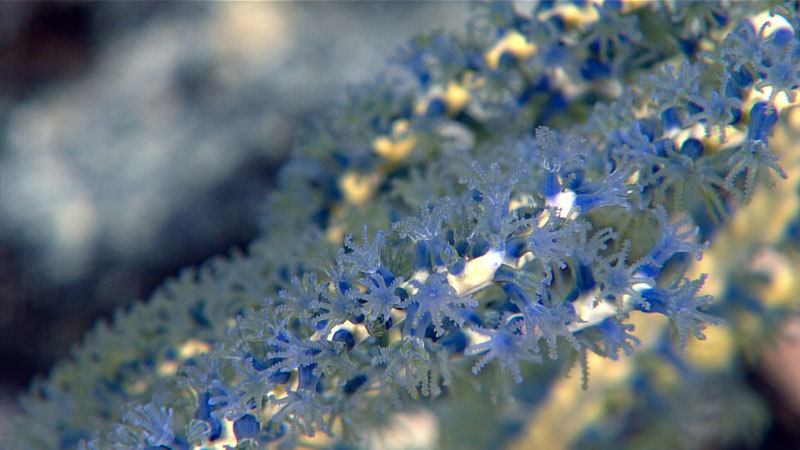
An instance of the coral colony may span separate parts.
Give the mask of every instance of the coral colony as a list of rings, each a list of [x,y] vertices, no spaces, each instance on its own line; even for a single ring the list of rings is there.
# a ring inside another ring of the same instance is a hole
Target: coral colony
[[[588,421],[572,442],[600,449],[654,445],[691,448],[709,439],[707,427],[737,443],[762,432],[694,404],[724,386],[742,417],[763,412],[730,371],[702,371],[684,356],[694,341],[731,320],[727,311],[743,303],[713,299],[703,289],[715,276],[690,271],[754,196],[788,174],[771,140],[795,103],[800,82],[800,20],[796,2],[653,2],[594,1],[475,4],[472,18],[461,34],[436,32],[416,37],[396,54],[386,75],[356,89],[303,136],[279,174],[278,187],[269,194],[261,235],[244,252],[217,259],[164,284],[149,300],[117,314],[110,325],[102,323],[45,379],[36,381],[24,400],[12,449],[149,449],[365,448],[390,445],[382,439],[401,417],[434,421],[435,436],[415,446],[435,448],[499,448],[524,434],[528,419],[547,406],[547,398],[566,374],[576,373],[591,390],[594,376],[623,364],[638,364],[626,385],[648,406],[617,401],[615,421]],[[668,325],[662,334],[650,332],[647,318],[661,316]],[[677,432],[683,425],[702,422],[706,434]]]

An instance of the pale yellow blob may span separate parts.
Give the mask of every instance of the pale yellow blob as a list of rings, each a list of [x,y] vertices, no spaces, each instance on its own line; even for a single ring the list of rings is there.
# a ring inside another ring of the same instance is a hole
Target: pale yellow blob
[[[381,136],[375,139],[372,144],[373,150],[379,155],[393,163],[404,160],[413,150],[416,144],[416,139],[413,134],[409,132],[408,122],[405,120],[396,120],[392,126],[392,131],[390,136]]]
[[[541,20],[546,20],[554,16],[560,17],[568,28],[575,28],[573,27],[583,28],[595,22],[599,19],[599,15],[592,3],[600,5],[603,1],[597,0],[588,3],[581,8],[573,4],[562,4],[537,16]]]
[[[469,76],[465,76],[466,83],[461,83],[450,81],[445,88],[438,86],[430,88],[426,96],[417,103],[415,107],[416,114],[423,115],[427,110],[431,101],[440,97],[445,104],[447,115],[451,117],[462,111],[471,100],[472,98],[469,90],[483,84],[482,80],[473,79]]]
[[[291,47],[291,33],[287,31],[286,26],[290,23],[287,19],[285,8],[273,3],[245,2],[221,2],[213,5],[215,9],[213,28],[216,32],[214,42],[216,51],[223,55],[240,59],[257,57],[262,58],[281,58]]]
[[[463,86],[457,83],[449,82],[444,95],[444,100],[446,104],[448,115],[454,115],[461,111],[467,104],[471,100],[471,96],[468,90]]]
[[[536,52],[536,48],[534,44],[529,41],[521,34],[515,31],[511,31],[504,36],[494,47],[485,54],[485,59],[488,66],[493,69],[496,69],[499,63],[501,55],[506,52],[513,54],[518,59],[523,60],[533,56]]]
[[[368,174],[362,174],[350,171],[343,175],[339,182],[339,186],[347,202],[353,204],[360,206],[364,206],[372,197],[381,180],[381,175],[376,173]]]
[[[576,364],[566,377],[556,381],[550,390],[547,398],[528,423],[526,435],[510,445],[509,449],[519,450],[545,448],[553,450],[570,448],[570,444],[577,438],[587,425],[598,420],[604,416],[604,403],[612,389],[623,389],[628,384],[627,380],[632,368],[632,359],[623,357],[616,361],[590,353],[588,359],[590,378],[587,390],[582,390],[581,367]]]
[[[187,359],[201,354],[210,352],[211,348],[210,344],[204,341],[197,339],[190,339],[180,348],[178,353],[181,359]]]
[[[726,326],[709,326],[702,332],[706,335],[706,340],[699,340],[690,334],[686,357],[692,366],[706,370],[719,370],[725,368],[730,362],[735,349],[734,345],[732,332],[730,328]]]
[[[197,339],[190,339],[180,347],[177,353],[177,360],[172,360],[162,361],[156,369],[157,375],[163,377],[171,376],[175,374],[180,364],[190,358],[201,354],[210,352],[211,346],[207,342]]]
[[[760,293],[760,297],[767,306],[770,307],[788,304],[795,300],[799,288],[798,283],[798,269],[786,255],[782,254],[771,248],[764,248],[754,256],[751,262],[751,270],[764,274],[769,278],[769,282]]]

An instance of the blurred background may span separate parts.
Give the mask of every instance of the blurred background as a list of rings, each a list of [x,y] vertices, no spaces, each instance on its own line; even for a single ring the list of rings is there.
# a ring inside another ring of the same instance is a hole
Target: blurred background
[[[348,85],[374,77],[387,68],[387,60],[415,33],[439,28],[460,29],[469,14],[466,3],[422,2],[226,3],[162,2],[31,2],[0,2],[0,361],[0,439],[19,394],[36,374],[45,375],[56,359],[64,357],[96,320],[137,299],[145,299],[167,277],[177,275],[180,269],[247,243],[255,236],[263,198],[291,145],[316,112],[342,98]]]

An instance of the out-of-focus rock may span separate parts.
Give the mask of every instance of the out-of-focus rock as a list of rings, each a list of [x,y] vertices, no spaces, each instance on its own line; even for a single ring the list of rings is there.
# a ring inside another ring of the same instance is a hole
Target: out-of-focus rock
[[[19,44],[20,35],[50,32],[37,16],[57,20],[45,4],[3,6],[0,23],[0,47],[19,48],[17,58],[0,59],[0,75],[13,73],[17,82],[0,89],[0,117],[3,136],[0,148],[0,242],[7,258],[0,263],[0,293],[5,317],[0,323],[0,356],[20,362],[15,371],[18,383],[62,355],[97,317],[150,292],[166,275],[250,240],[255,235],[263,198],[298,129],[311,115],[342,96],[347,85],[375,76],[398,46],[417,32],[463,21],[468,9],[462,4],[426,3],[187,3],[111,2],[94,4],[71,3],[49,7],[72,11],[73,22],[58,40],[44,39],[39,46]],[[35,55],[38,65],[23,65]]]

